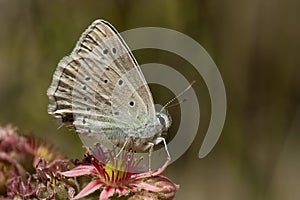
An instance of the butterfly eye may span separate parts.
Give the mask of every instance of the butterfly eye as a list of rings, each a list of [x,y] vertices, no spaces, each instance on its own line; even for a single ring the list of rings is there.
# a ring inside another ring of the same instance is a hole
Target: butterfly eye
[[[134,101],[130,101],[129,104],[130,106],[134,106]]]
[[[165,126],[166,124],[165,119],[163,117],[159,116],[158,117],[158,118],[160,122],[161,125]]]
[[[116,51],[116,48],[112,48],[112,51],[115,55]]]
[[[104,83],[108,83],[108,80],[106,79],[105,78]]]
[[[88,81],[90,80],[90,77],[86,77],[85,80]]]

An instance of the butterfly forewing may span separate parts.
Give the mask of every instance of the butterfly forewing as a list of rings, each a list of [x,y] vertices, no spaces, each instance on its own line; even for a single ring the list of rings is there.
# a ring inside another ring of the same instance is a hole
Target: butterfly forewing
[[[61,60],[53,77],[53,81],[47,93],[51,102],[47,111],[57,118],[61,119],[62,123],[73,126],[78,133],[93,134],[97,134],[97,137],[124,138],[128,137],[128,131],[132,131],[141,127],[150,122],[155,120],[155,111],[152,97],[144,77],[136,61],[123,40],[118,33],[109,23],[102,20],[96,20],[82,35],[76,46],[71,54]]]

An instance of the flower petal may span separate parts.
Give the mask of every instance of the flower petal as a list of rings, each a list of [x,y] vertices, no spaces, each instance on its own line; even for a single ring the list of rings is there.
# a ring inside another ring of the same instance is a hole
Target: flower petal
[[[135,182],[130,184],[133,185],[137,187],[141,188],[145,190],[154,192],[158,192],[162,191],[162,189],[153,185],[149,184],[145,182]]]
[[[129,193],[128,192],[124,187],[118,187],[117,189],[116,187],[116,192],[119,194],[118,197],[125,196]]]
[[[108,186],[104,187],[104,188],[101,193],[100,196],[99,200],[108,200],[109,198],[110,197],[114,195],[115,188]]]
[[[68,177],[73,177],[80,176],[88,174],[97,174],[95,170],[94,166],[90,165],[82,165],[78,166],[68,171],[63,172],[59,173],[61,174]]]
[[[161,191],[159,192],[162,199],[173,199],[176,193],[179,188],[179,185],[175,184],[166,177],[162,176],[155,176],[157,177],[150,178],[146,180],[146,182],[157,187],[161,188]]]
[[[79,199],[92,193],[101,187],[103,184],[102,182],[98,180],[93,180],[95,181],[91,181],[88,185],[87,183],[87,186],[78,193],[73,199]]]

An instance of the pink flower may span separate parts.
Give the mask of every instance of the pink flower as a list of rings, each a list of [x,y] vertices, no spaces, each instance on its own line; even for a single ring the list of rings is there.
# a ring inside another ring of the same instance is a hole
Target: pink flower
[[[61,174],[67,177],[75,177],[85,175],[91,175],[95,178],[84,187],[73,199],[78,199],[86,196],[97,190],[101,190],[100,196],[99,200],[106,200],[115,195],[119,196],[126,196],[130,194],[136,194],[145,191],[150,192],[163,197],[162,199],[171,199],[179,188],[179,186],[173,183],[168,179],[160,175],[166,168],[168,164],[168,160],[160,169],[154,171],[141,173],[137,173],[140,160],[136,161],[134,158],[133,153],[129,153],[123,150],[121,158],[116,158],[117,153],[115,149],[109,152],[104,152],[98,144],[91,154],[89,152],[85,155],[91,163],[83,163],[69,171],[63,172]],[[157,184],[155,180],[159,181]]]
[[[0,199],[4,199],[4,197],[19,199],[69,199],[73,197],[75,193],[74,185],[77,184],[76,180],[68,179],[69,180],[63,179],[59,172],[69,170],[71,165],[73,167],[73,162],[69,160],[62,160],[60,154],[53,150],[52,146],[43,141],[33,136],[20,136],[16,131],[17,129],[10,125],[3,128],[0,125]]]
[[[63,156],[58,152],[54,149],[53,145],[49,144],[45,141],[36,137],[32,136],[27,136],[23,138],[27,139],[26,140],[27,146],[26,151],[33,156],[33,166],[36,167],[39,163],[41,159],[43,159],[48,162],[50,163],[56,160],[61,160]]]

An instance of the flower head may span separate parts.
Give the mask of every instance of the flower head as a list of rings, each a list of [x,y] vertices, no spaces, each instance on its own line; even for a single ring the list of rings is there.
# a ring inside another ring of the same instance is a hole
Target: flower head
[[[73,197],[75,192],[74,185],[76,185],[76,180],[69,179],[67,180],[63,178],[59,172],[69,170],[73,163],[69,160],[65,160],[59,159],[63,156],[57,152],[52,150],[52,146],[43,141],[32,136],[19,136],[16,129],[9,125],[5,127],[0,127],[0,200],[7,197],[10,199],[55,199],[68,199]]]
[[[39,163],[41,159],[41,158],[49,163],[54,161],[57,160],[61,160],[63,156],[53,148],[53,145],[47,143],[47,142],[36,137],[30,136],[26,136],[27,143],[28,145],[27,150],[33,157],[33,166],[36,167]]]
[[[173,183],[168,179],[160,175],[167,167],[168,161],[160,169],[150,172],[138,173],[140,159],[136,160],[133,153],[123,151],[121,156],[116,157],[118,152],[114,149],[110,151],[104,151],[98,143],[93,151],[86,153],[86,160],[90,161],[79,165],[70,171],[62,172],[61,174],[67,177],[73,177],[85,175],[93,175],[93,180],[84,187],[73,199],[78,199],[88,195],[99,189],[101,191],[100,196],[100,200],[106,200],[115,195],[119,196],[126,196],[130,194],[137,194],[142,191],[146,191],[162,197],[166,197],[174,196],[176,191],[179,189],[179,186]],[[157,181],[161,184],[156,184]],[[166,199],[168,198],[161,198]]]

